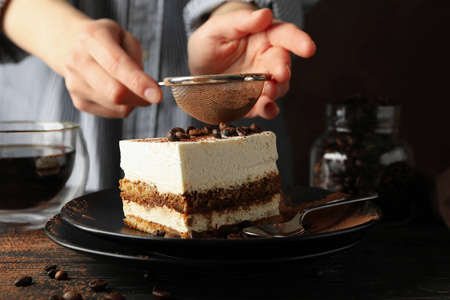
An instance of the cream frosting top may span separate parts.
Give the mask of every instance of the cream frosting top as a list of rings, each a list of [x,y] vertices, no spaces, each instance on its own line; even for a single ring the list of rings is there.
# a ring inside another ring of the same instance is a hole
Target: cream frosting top
[[[243,136],[226,137],[221,139],[216,139],[212,137],[206,137],[193,141],[168,142],[167,139],[152,139],[124,140],[119,143],[121,155],[121,161],[120,165],[125,174],[125,178],[131,181],[140,181],[156,187],[160,193],[167,193],[180,194],[193,191],[203,191],[215,188],[227,188],[240,185],[246,182],[259,179],[272,172],[278,172],[276,161],[278,157],[276,146],[276,136],[273,132],[265,131],[264,132]]]

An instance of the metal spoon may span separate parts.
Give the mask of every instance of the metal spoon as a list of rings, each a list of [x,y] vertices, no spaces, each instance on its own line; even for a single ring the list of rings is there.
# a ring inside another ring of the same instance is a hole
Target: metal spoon
[[[348,197],[330,201],[325,203],[310,207],[300,210],[293,219],[289,221],[284,223],[263,225],[244,228],[243,232],[250,236],[271,237],[289,237],[303,234],[305,230],[302,224],[304,218],[307,213],[317,210],[345,204],[357,202],[370,200],[378,197],[377,193],[372,195],[356,195]]]
[[[193,117],[208,124],[217,125],[221,123],[229,123],[242,118],[252,109],[262,92],[264,82],[272,78],[271,74],[255,73],[247,73],[243,74],[207,75],[176,77],[165,78],[163,82],[159,82],[159,86],[170,86],[174,97],[179,107]]]

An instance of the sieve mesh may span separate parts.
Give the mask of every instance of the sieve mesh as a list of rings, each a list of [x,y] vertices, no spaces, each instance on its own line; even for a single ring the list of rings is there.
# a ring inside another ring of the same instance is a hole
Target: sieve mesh
[[[245,116],[253,107],[261,94],[264,83],[264,81],[232,81],[226,82],[204,84],[176,85],[171,86],[173,95],[178,105],[187,113],[193,117],[203,122],[214,125],[221,123],[229,123],[237,120]]]

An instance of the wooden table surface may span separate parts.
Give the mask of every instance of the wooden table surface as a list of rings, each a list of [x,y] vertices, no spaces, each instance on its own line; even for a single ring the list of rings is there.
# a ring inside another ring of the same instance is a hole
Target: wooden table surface
[[[369,229],[364,240],[360,244],[337,254],[299,265],[293,265],[284,271],[240,278],[214,279],[200,278],[185,278],[162,276],[146,276],[140,271],[98,261],[58,245],[49,240],[42,230],[29,232],[5,233],[0,235],[0,299],[46,299],[55,294],[62,294],[69,290],[76,290],[82,294],[84,299],[100,299],[109,293],[116,292],[126,296],[126,299],[161,299],[161,295],[153,294],[153,288],[165,292],[168,299],[398,299],[450,299],[450,231],[441,224],[409,222],[408,224],[398,225],[380,223]],[[49,278],[43,269],[46,264],[57,264],[59,268],[66,270],[69,276],[68,281],[59,281]],[[108,291],[99,293],[93,292],[88,286],[91,279],[101,279],[108,281]],[[21,275],[31,275],[34,283],[26,287],[14,287],[14,280]]]

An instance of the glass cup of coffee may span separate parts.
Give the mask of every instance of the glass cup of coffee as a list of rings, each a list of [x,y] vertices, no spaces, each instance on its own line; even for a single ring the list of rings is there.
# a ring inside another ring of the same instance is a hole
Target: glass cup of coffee
[[[81,130],[77,124],[66,122],[25,121],[9,121],[0,123],[0,232],[37,229],[42,228],[49,219],[59,212],[62,206],[70,200],[83,194],[86,185],[89,166],[89,160],[85,141]]]

